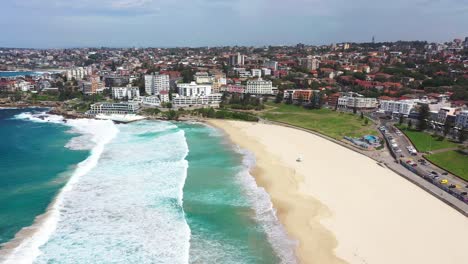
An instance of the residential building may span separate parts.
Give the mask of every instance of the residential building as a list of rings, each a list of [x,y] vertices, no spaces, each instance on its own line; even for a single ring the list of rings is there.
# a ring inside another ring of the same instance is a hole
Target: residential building
[[[274,71],[278,70],[278,62],[276,61],[265,61],[263,64],[264,67]]]
[[[262,70],[260,69],[251,69],[251,73],[252,77],[261,78],[262,76]]]
[[[305,67],[309,70],[316,70],[319,68],[320,62],[318,59],[310,55],[300,60],[300,65]]]
[[[139,91],[139,87],[113,87],[112,90],[112,97],[115,99],[120,100],[125,99],[132,100],[130,99],[138,98],[140,95]]]
[[[105,87],[124,87],[130,83],[129,78],[130,77],[122,76],[104,76],[103,80],[104,78]]]
[[[240,66],[244,65],[245,61],[245,56],[239,53],[232,55],[230,55],[229,60],[229,64],[232,66]]]
[[[161,105],[161,102],[158,96],[145,96],[147,97],[143,97],[142,102],[143,105],[152,106],[157,107]]]
[[[76,80],[81,80],[85,78],[86,76],[91,75],[92,75],[92,68],[90,67],[76,67],[66,71],[66,75],[68,80],[72,80],[73,78]]]
[[[99,103],[93,104],[91,105],[91,109],[86,113],[90,114],[132,114],[136,112],[139,108],[139,103],[137,102],[125,102],[121,103]]]
[[[197,84],[212,84],[214,81],[214,77],[209,75],[208,73],[204,72],[197,72],[194,77]]]
[[[269,68],[262,68],[262,72],[263,76],[270,76],[272,74],[272,70]]]
[[[390,100],[382,100],[384,101],[380,101],[380,109],[387,113],[392,114],[400,114],[405,116],[409,116],[409,115],[419,101],[420,100],[402,100],[398,101]]]
[[[273,94],[273,90],[272,83],[273,82],[259,78],[256,80],[251,80],[247,82],[246,91],[246,93],[255,94],[260,94],[269,95]]]
[[[223,86],[220,91],[232,93],[237,93],[241,94],[245,93],[246,87],[242,85],[226,85],[228,86]]]
[[[368,98],[356,93],[349,93],[345,95],[338,98],[338,109],[354,109],[354,108],[362,110],[365,109],[373,109],[378,107],[378,102],[376,98]]]
[[[161,91],[161,94],[160,92],[159,97],[162,103],[165,103],[170,102],[170,97],[169,95],[170,91]]]
[[[467,129],[468,127],[468,110],[462,110],[464,111],[460,111],[456,116],[455,121],[455,127],[459,128],[460,129]]]
[[[91,82],[91,94],[94,94],[98,92],[102,92],[104,86],[100,79],[100,76],[96,75],[94,75],[90,77],[89,78]]]
[[[340,98],[341,94],[339,93],[335,93],[330,95],[327,97],[327,104],[332,107],[334,108],[337,107],[339,98]]]
[[[214,82],[213,83],[212,88],[212,92],[215,93],[219,93],[221,87],[226,85],[227,84],[227,80],[225,75],[221,76],[223,77],[216,77]]]
[[[457,108],[447,107],[442,107],[438,112],[435,120],[432,120],[441,125],[443,125],[447,123],[455,123],[456,121],[456,111],[458,110]]]
[[[210,85],[203,84],[203,85],[195,83],[196,82],[193,82],[189,83],[181,83],[177,84],[178,90],[180,96],[203,96],[210,95],[212,91],[212,86]]]
[[[173,104],[176,106],[185,106],[206,105],[217,105],[221,102],[222,94],[216,93],[218,94],[212,94],[204,96],[178,96],[173,99]]]
[[[291,95],[292,96],[292,100],[296,101],[301,100],[305,102],[306,101],[310,101],[314,93],[314,90],[306,89],[290,89],[292,90],[288,90],[284,91],[284,99],[288,99]]]
[[[147,95],[157,95],[162,91],[169,91],[170,87],[170,82],[169,75],[163,74],[152,74],[150,75],[145,75],[145,91]]]
[[[22,80],[18,81],[17,81],[15,85],[16,90],[21,90],[19,91],[25,92],[30,91],[35,89],[35,86],[29,82]]]

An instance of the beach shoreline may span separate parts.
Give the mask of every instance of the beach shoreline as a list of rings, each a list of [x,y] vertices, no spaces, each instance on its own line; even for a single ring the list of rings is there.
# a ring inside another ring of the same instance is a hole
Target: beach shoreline
[[[224,131],[232,142],[242,148],[253,152],[256,157],[256,163],[250,172],[256,181],[258,186],[265,188],[271,199],[280,222],[284,225],[290,237],[298,242],[295,252],[300,263],[347,263],[334,254],[334,250],[338,244],[332,233],[319,223],[320,219],[329,216],[330,212],[328,208],[312,197],[304,197],[300,192],[300,184],[304,181],[303,176],[297,174],[293,169],[289,168],[283,164],[275,157],[268,154],[259,143],[248,139],[237,133],[230,127],[224,125],[225,121],[221,120],[207,120],[206,123]],[[305,229],[308,234],[313,234],[313,236],[307,237],[302,234]],[[277,180],[271,180],[272,174]]]
[[[224,131],[235,144],[254,153],[257,160],[256,167],[251,171],[258,185],[265,188],[271,198],[279,219],[291,237],[299,242],[296,251],[300,263],[442,263],[463,263],[468,257],[462,246],[462,237],[468,235],[465,216],[388,169],[380,166],[372,159],[320,137],[297,129],[266,124],[219,120],[208,120],[208,124]],[[428,252],[426,246],[431,243],[437,243],[439,250]],[[304,162],[296,162],[297,156],[303,156]],[[437,227],[442,224],[447,227],[445,231]]]

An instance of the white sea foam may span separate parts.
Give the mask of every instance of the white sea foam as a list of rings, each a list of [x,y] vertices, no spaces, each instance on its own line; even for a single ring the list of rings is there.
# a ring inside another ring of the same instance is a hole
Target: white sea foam
[[[118,133],[117,127],[110,121],[103,121],[84,119],[79,119],[75,120],[70,120],[67,125],[84,134],[92,135],[91,140],[95,144],[88,158],[79,164],[69,180],[51,204],[45,214],[39,218],[33,226],[26,228],[26,231],[31,230],[31,232],[27,232],[29,236],[23,237],[19,245],[10,252],[4,263],[7,264],[16,264],[31,263],[42,253],[40,247],[45,244],[56,230],[58,223],[63,215],[62,211],[64,207],[64,200],[82,176],[91,171],[97,164],[106,144],[110,142]],[[36,114],[32,113],[23,113],[16,116],[17,119],[26,119],[35,122],[42,122],[63,123],[63,117],[41,113]]]
[[[262,225],[266,233],[268,239],[273,248],[281,260],[281,263],[288,264],[298,263],[294,248],[297,246],[297,242],[291,239],[277,217],[276,212],[274,208],[269,195],[264,188],[258,186],[250,171],[255,165],[255,155],[249,151],[240,148],[236,146],[235,150],[243,155],[243,164],[245,169],[241,171],[238,175],[240,183],[244,188],[248,198],[253,205],[256,215],[256,221]]]
[[[52,115],[45,113],[47,112],[41,111],[43,112],[24,112],[19,114],[14,117],[14,119],[19,119],[28,120],[33,122],[44,123],[48,123],[65,124],[64,119],[62,116],[56,115]]]
[[[57,198],[39,231],[12,254],[9,263],[30,263],[34,258],[37,263],[189,263],[190,231],[182,208],[183,196],[182,192],[187,173],[188,163],[185,159],[188,149],[184,133],[171,123],[165,122],[140,122],[131,124],[118,126],[120,131],[117,138],[101,148],[94,147],[87,166],[80,166]],[[87,125],[78,123],[82,120],[71,120],[67,122],[75,128]],[[109,130],[103,129],[99,132],[108,138]],[[99,159],[91,159],[99,153]],[[90,122],[102,122],[86,120]]]

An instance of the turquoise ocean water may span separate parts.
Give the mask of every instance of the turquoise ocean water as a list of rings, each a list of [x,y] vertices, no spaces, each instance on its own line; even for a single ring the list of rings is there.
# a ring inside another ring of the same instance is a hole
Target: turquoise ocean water
[[[48,123],[38,123],[11,118],[25,110],[5,109],[0,111],[0,244],[7,242],[23,227],[31,225],[37,215],[43,213],[54,196],[67,180],[68,173],[74,169],[74,165],[85,159],[88,154],[88,151],[75,151],[64,147],[74,135],[65,131],[69,130],[63,125]],[[25,111],[32,111],[31,108]]]
[[[38,72],[28,71],[0,71],[0,78],[5,77],[12,77],[25,76],[29,76],[40,75],[42,74]]]
[[[12,133],[21,128],[13,126],[7,122],[22,124],[30,137],[37,137],[36,126],[43,126],[54,130],[45,138],[41,137],[45,146],[38,148],[41,155],[48,156],[50,150],[57,158],[37,164],[36,170],[40,170],[46,164],[61,167],[53,171],[44,171],[43,184],[36,184],[31,181],[31,186],[44,197],[43,205],[34,211],[31,207],[12,203],[8,206],[16,209],[9,211],[1,208],[0,214],[10,216],[10,221],[0,222],[5,241],[11,238],[18,229],[31,224],[35,216],[46,210],[47,204],[51,201],[46,219],[33,223],[38,231],[31,235],[13,252],[6,257],[6,263],[295,263],[293,244],[288,238],[276,218],[267,194],[256,185],[248,170],[254,163],[253,156],[232,146],[220,131],[202,124],[176,123],[157,121],[145,121],[124,125],[115,125],[108,121],[85,120],[71,120],[64,124],[58,117],[51,117],[51,123],[39,118],[33,113],[20,113],[12,112],[0,122],[6,122]],[[15,226],[9,234],[4,232],[13,218],[24,214],[29,215],[29,220]],[[12,156],[2,169],[8,171],[16,159]],[[19,192],[17,196],[29,201],[31,194]],[[17,180],[30,181],[28,173],[19,175]],[[5,180],[2,173],[0,181],[17,182],[16,176]],[[57,183],[51,192],[47,187],[51,183]],[[9,151],[2,146],[1,151]]]

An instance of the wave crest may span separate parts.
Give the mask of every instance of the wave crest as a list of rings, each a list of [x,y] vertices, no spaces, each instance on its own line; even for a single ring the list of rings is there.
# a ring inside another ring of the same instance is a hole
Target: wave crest
[[[32,263],[41,253],[40,247],[45,244],[56,229],[60,216],[60,212],[63,208],[63,198],[66,193],[70,191],[79,179],[79,178],[87,173],[96,166],[104,150],[105,145],[109,143],[119,132],[117,126],[111,121],[107,121],[87,119],[81,119],[69,120],[65,123],[63,117],[56,115],[50,115],[43,112],[37,113],[25,112],[15,116],[16,119],[22,119],[42,123],[47,122],[67,125],[73,129],[73,131],[86,135],[93,144],[90,154],[85,160],[79,163],[69,180],[59,193],[43,215],[37,217],[35,222],[32,226],[24,228],[18,233],[14,240],[6,244],[4,248],[10,248],[6,255],[4,264],[15,264]],[[75,144],[74,148],[79,144]]]

